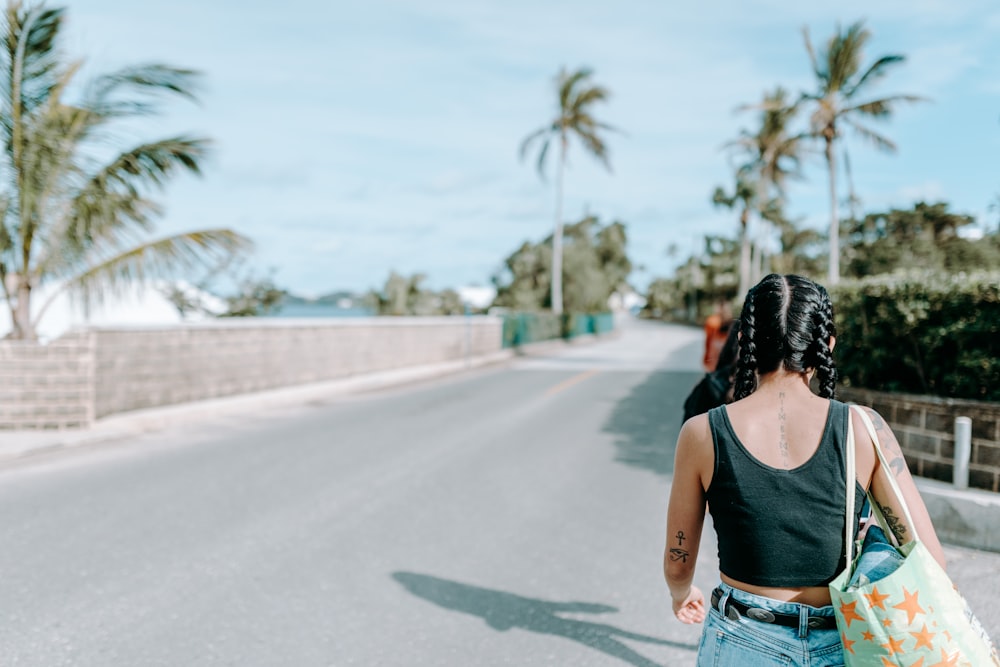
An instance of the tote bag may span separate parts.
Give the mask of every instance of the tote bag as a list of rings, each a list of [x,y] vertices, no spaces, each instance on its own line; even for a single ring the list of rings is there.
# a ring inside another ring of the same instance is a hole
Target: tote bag
[[[944,571],[919,539],[903,496],[893,475],[887,475],[894,494],[900,504],[913,539],[897,548],[903,559],[896,569],[880,579],[849,585],[860,557],[854,558],[855,543],[852,518],[854,514],[855,461],[853,428],[849,426],[847,450],[847,491],[846,568],[829,585],[837,622],[843,644],[845,667],[930,667],[934,666],[975,667],[1000,666],[1000,660],[986,633]],[[851,407],[862,418],[874,443],[881,465],[889,469],[874,428],[868,415],[856,406]],[[886,533],[890,533],[873,500],[876,517]]]

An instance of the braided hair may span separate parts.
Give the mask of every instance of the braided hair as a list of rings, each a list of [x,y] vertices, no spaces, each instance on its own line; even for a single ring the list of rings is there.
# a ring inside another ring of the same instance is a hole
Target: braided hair
[[[748,291],[740,319],[740,353],[735,380],[734,398],[738,400],[751,394],[756,389],[758,376],[783,368],[793,372],[816,371],[820,397],[831,398],[835,396],[836,369],[829,341],[836,334],[831,301],[825,288],[801,276],[770,274]]]

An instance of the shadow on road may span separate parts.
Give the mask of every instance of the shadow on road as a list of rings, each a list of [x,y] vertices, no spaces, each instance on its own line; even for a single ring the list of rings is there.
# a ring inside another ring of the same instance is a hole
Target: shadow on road
[[[632,388],[631,392],[615,406],[602,431],[615,435],[616,460],[625,464],[646,469],[661,475],[669,475],[672,471],[676,439],[682,423],[684,401],[690,391],[703,376],[703,372],[673,371],[657,371],[652,373],[641,383]]]
[[[524,597],[518,595],[410,572],[396,572],[391,576],[411,593],[444,608],[480,617],[492,628],[501,632],[516,628],[538,633],[559,636],[578,642],[637,667],[658,667],[655,663],[625,645],[621,640],[630,640],[696,651],[698,646],[669,641],[625,631],[610,625],[564,618],[559,613],[584,613],[595,614],[616,612],[617,608],[601,604],[578,602],[554,602]]]

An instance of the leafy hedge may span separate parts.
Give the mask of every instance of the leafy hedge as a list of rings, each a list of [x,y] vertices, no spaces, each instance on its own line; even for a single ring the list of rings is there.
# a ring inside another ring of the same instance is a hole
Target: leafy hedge
[[[831,291],[838,332],[836,355],[843,384],[876,390],[935,395],[945,397],[1000,401],[1000,272],[990,272],[949,274],[911,273],[874,276],[866,279],[843,282]]]

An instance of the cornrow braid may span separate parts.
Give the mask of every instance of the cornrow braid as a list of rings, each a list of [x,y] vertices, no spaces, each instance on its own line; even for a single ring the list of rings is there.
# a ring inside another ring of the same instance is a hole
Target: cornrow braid
[[[829,346],[829,341],[835,334],[835,326],[832,314],[832,304],[826,291],[821,288],[821,301],[820,308],[813,313],[814,329],[814,337],[812,355],[813,366],[816,370],[820,396],[829,399],[835,398],[836,384],[836,368],[832,351]]]
[[[755,336],[755,304],[756,288],[751,288],[746,297],[739,322],[740,334],[739,346],[740,350],[735,379],[733,396],[734,400],[739,400],[751,394],[756,388],[756,377],[757,363]]]

